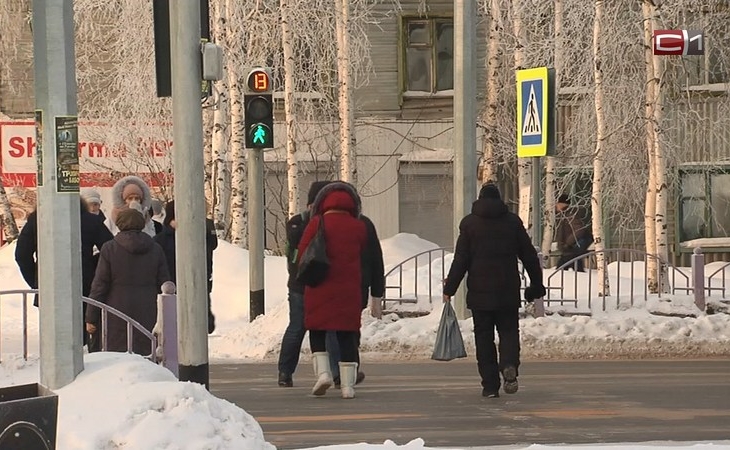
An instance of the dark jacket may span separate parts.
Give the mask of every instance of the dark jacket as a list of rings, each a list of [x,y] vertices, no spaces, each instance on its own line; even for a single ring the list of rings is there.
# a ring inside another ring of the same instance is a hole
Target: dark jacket
[[[380,298],[384,296],[385,290],[384,264],[381,244],[374,224],[367,216],[360,215],[360,219],[365,223],[367,235],[367,246],[362,256],[362,301],[363,308],[367,306],[368,300],[368,289],[373,297]],[[296,280],[297,270],[298,248],[303,232],[309,221],[310,215],[309,211],[305,211],[292,217],[286,224],[287,243],[286,247],[287,267],[289,276],[287,286],[292,292],[304,293],[304,285]]]
[[[365,223],[367,236],[367,246],[363,253],[362,272],[363,308],[367,307],[368,301],[368,288],[372,297],[381,298],[385,295],[385,275],[382,247],[374,224],[368,217],[361,214],[360,219]]]
[[[454,295],[467,271],[467,308],[474,310],[498,310],[519,308],[521,282],[517,261],[519,257],[528,274],[532,285],[542,285],[542,270],[537,253],[519,217],[509,211],[506,205],[500,199],[482,198],[473,203],[472,212],[461,221],[454,257],[443,291],[445,295]]]
[[[365,223],[359,219],[360,209],[359,197],[349,184],[335,182],[323,187],[313,205],[313,211],[317,213],[307,224],[297,251],[300,256],[315,236],[320,223],[323,220],[327,255],[330,261],[330,266],[325,280],[315,287],[307,286],[304,293],[304,316],[305,328],[309,330],[359,331],[361,325],[362,297],[362,280],[361,271],[363,255],[367,245],[367,233]]]
[[[150,236],[140,231],[122,231],[102,247],[98,265],[91,289],[90,297],[115,308],[138,322],[148,330],[152,330],[157,318],[157,296],[163,283],[171,279],[162,249],[153,240]],[[127,339],[125,322],[109,314],[107,320],[108,339],[107,351],[127,351]],[[138,333],[134,333],[133,348],[135,353],[146,355],[151,351],[149,341]],[[85,322],[100,325],[100,310],[95,307],[88,307]]]
[[[587,221],[587,215],[584,209],[580,208],[569,207],[563,211],[556,213],[556,240],[559,250],[565,252],[577,249],[581,245],[591,236],[590,225]]]
[[[176,261],[175,238],[175,229],[166,224],[162,231],[154,237],[154,241],[158,243],[163,250],[167,264],[172,282],[176,282]],[[218,241],[213,221],[206,218],[206,263],[208,286],[208,292],[212,292],[213,251],[218,247]]]
[[[80,214],[82,282],[82,296],[88,296],[90,291],[92,282],[95,272],[98,258],[94,254],[94,247],[101,249],[104,243],[114,238],[99,216],[90,213],[82,206]],[[28,285],[34,289],[38,289],[37,270],[37,211],[30,214],[19,236],[17,242],[15,254],[16,261],[23,277]]]

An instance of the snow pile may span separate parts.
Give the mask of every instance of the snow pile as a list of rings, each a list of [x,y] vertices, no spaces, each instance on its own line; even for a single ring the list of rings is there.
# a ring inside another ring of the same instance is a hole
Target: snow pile
[[[392,237],[381,241],[381,245],[383,252],[386,271],[405,260],[423,252],[434,249],[439,248],[438,244],[422,239],[415,234],[403,233],[399,233]]]
[[[184,448],[274,450],[274,446],[265,442],[260,425],[246,412],[229,402],[215,397],[199,384],[178,382],[171,372],[139,356],[119,353],[98,353],[85,356],[85,370],[70,384],[56,391],[59,397],[58,449],[99,450],[124,448],[133,449],[180,449]]]

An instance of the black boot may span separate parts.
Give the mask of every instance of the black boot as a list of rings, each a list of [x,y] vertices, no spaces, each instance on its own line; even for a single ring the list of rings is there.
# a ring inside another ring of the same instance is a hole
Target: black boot
[[[293,383],[292,376],[287,374],[283,373],[280,372],[278,378],[278,385],[281,387],[293,387]]]

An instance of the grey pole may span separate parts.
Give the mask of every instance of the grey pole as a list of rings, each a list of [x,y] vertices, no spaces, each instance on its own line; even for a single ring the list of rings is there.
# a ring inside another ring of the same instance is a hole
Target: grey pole
[[[249,222],[248,226],[250,303],[249,320],[253,321],[256,317],[265,313],[264,294],[264,237],[265,233],[264,222],[264,213],[263,153],[262,149],[248,149],[248,206]]]
[[[540,247],[541,243],[542,208],[541,205],[541,184],[542,178],[541,157],[533,157],[531,160],[531,186],[530,190],[531,196],[531,204],[532,214],[531,235],[534,247]]]
[[[476,15],[475,2],[471,0],[454,0],[454,135],[453,139],[454,151],[453,174],[453,215],[454,243],[458,234],[458,227],[462,218],[471,211],[471,205],[475,198],[476,190],[476,114],[475,110],[476,88],[476,77],[475,48],[476,36],[475,19]],[[458,318],[464,319],[470,316],[466,307],[464,282],[452,302]]]
[[[40,373],[41,383],[52,389],[60,388],[72,382],[83,369],[82,338],[81,273],[79,191],[76,117],[77,113],[77,96],[75,70],[73,0],[32,0],[32,11],[36,114],[43,124],[39,129],[37,155],[39,164],[38,193],[38,241],[40,324]],[[57,118],[62,129],[61,142],[57,142]]]
[[[207,294],[206,241],[204,189],[204,165],[202,128],[200,46],[200,2],[188,0],[170,2],[171,61],[172,77],[174,185],[175,196],[177,281],[178,293],[179,377],[181,381],[191,381],[209,386],[207,322],[208,318]]]

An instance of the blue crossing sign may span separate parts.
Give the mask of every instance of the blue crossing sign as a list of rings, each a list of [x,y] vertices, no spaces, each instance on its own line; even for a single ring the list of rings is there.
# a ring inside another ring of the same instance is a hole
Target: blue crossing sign
[[[516,74],[517,82],[517,157],[536,157],[545,156],[552,153],[554,146],[554,118],[555,114],[554,77],[554,70],[546,67],[541,67],[532,69],[518,70]]]

